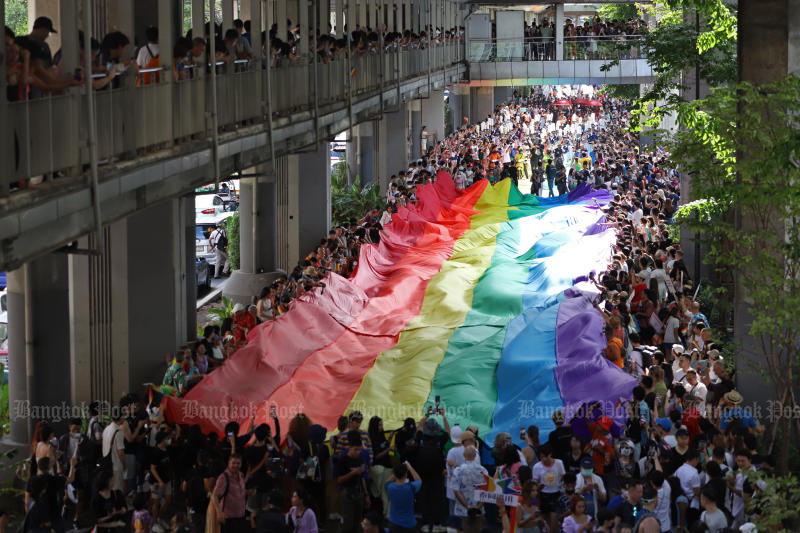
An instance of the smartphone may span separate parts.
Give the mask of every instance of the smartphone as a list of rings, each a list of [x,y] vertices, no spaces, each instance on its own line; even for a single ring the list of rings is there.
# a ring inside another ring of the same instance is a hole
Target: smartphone
[[[270,409],[270,416],[274,418],[276,417],[276,408],[275,406],[271,406]]]
[[[439,410],[440,400],[440,396],[438,395],[436,396],[435,397],[435,408],[437,412]]]
[[[526,436],[526,431],[524,427],[521,427],[520,430],[520,439],[524,441]]]
[[[232,437],[233,436],[233,432],[228,432],[227,435],[228,437]]]

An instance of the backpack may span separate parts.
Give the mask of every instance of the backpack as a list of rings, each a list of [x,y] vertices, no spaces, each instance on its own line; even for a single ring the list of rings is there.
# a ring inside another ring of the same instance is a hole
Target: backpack
[[[227,249],[228,243],[228,239],[225,231],[220,229],[215,243],[215,247],[223,251]]]

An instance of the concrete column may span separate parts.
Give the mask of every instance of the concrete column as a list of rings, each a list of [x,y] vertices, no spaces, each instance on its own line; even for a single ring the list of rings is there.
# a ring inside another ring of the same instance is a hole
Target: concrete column
[[[565,21],[564,8],[564,4],[556,4],[555,9],[555,33],[556,59],[559,60],[564,60],[564,25]]]
[[[421,27],[421,11],[420,0],[410,0],[410,4],[411,28],[413,33],[419,34]]]
[[[358,130],[360,173],[360,183],[363,185],[373,182],[375,178],[375,141],[374,122],[366,122],[359,125]]]
[[[300,27],[300,36],[299,51],[300,55],[308,55],[309,49],[309,44],[308,34],[310,26],[309,19],[309,4],[308,0],[297,0],[298,20]]]
[[[476,88],[471,88],[471,105],[472,112],[470,117],[471,121],[477,123],[483,120],[494,111],[494,87],[478,87]]]
[[[353,31],[355,31],[357,24],[357,17],[356,13],[357,9],[357,4],[356,0],[342,0],[346,2],[346,10],[347,12],[345,22],[347,29],[349,39]]]
[[[297,265],[300,256],[299,245],[299,187],[298,158],[291,156],[282,156],[277,159],[276,164],[277,173],[276,180],[277,212],[277,257],[276,268],[289,272]]]
[[[287,21],[287,4],[288,0],[275,0],[276,4],[276,18],[275,22],[277,25],[277,38],[282,41],[286,41],[288,32]]]
[[[434,139],[437,141],[444,139],[445,126],[444,123],[444,92],[441,90],[432,90],[429,98],[420,100],[421,106],[422,125],[427,127],[428,131],[432,133],[435,132],[435,137],[429,138],[428,145],[430,146]]]
[[[335,36],[337,39],[341,38],[343,34],[344,22],[344,0],[335,0]]]
[[[10,440],[15,443],[29,443],[34,425],[42,418],[35,418],[31,415],[42,408],[61,406],[64,401],[70,403],[70,376],[69,353],[70,336],[69,319],[69,298],[66,254],[52,253],[26,263],[23,267],[8,273],[9,380]]]
[[[376,136],[377,140],[376,144],[377,148],[376,152],[379,184],[382,192],[386,191],[389,177],[407,168],[406,152],[405,148],[406,144],[405,110],[392,113],[385,113],[382,120],[378,123]]]
[[[318,13],[317,18],[319,31],[321,35],[327,35],[329,32],[329,27],[331,22],[331,18],[330,14],[331,10],[330,4],[330,0],[319,0],[317,3]]]
[[[234,271],[223,287],[223,294],[232,300],[246,304],[250,304],[263,288],[280,275],[275,270],[277,237],[276,228],[277,213],[276,194],[276,177],[267,175],[271,170],[268,165],[245,170],[247,174],[257,174],[256,178],[245,178],[241,182],[239,215],[240,219],[240,268]]]
[[[222,10],[222,29],[223,37],[226,30],[233,28],[233,22],[236,17],[234,10],[234,0],[221,0]]]
[[[413,100],[409,103],[409,107],[411,115],[411,130],[410,134],[411,138],[411,160],[418,160],[421,156],[421,149],[420,144],[422,125],[421,100]]]
[[[362,28],[366,28],[367,24],[367,0],[360,0],[358,4],[357,24]]]
[[[58,34],[61,40],[62,58],[62,73],[70,73],[75,71],[80,65],[78,54],[79,53],[78,30],[79,26],[78,21],[78,12],[75,0],[60,0],[60,19],[62,26],[58,28]]]
[[[321,238],[325,238],[331,227],[331,184],[330,143],[320,143],[320,148],[317,152],[304,153],[291,156],[298,159],[299,187],[302,193],[299,199],[299,246],[300,256],[303,257],[316,247]]]
[[[738,4],[738,42],[739,80],[758,85],[774,82],[785,77],[791,72],[797,72],[800,67],[800,41],[798,28],[800,3],[796,0],[765,0],[761,1],[745,0]],[[733,297],[734,313],[734,338],[737,343],[737,371],[736,375],[737,389],[742,393],[746,406],[767,405],[776,400],[774,387],[766,383],[760,375],[758,369],[764,366],[760,341],[749,334],[749,328],[753,318],[750,313],[752,302],[737,273]],[[737,211],[736,216],[742,228],[752,228],[753,220]],[[777,231],[781,231],[784,221],[776,221]]]

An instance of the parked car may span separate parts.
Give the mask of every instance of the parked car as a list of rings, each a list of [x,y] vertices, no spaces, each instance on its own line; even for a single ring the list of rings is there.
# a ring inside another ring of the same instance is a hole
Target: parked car
[[[218,211],[235,211],[238,209],[239,201],[238,189],[239,185],[239,180],[228,180],[220,182],[219,191],[214,191],[214,185],[212,184],[196,189],[195,206],[196,212],[206,211],[212,208]]]
[[[206,289],[210,288],[212,278],[214,274],[212,266],[208,263],[206,259],[202,257],[198,257],[196,260],[196,284],[198,289],[204,288]]]

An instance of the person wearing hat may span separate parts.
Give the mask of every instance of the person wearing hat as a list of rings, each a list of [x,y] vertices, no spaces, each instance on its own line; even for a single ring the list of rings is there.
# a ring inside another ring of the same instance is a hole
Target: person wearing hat
[[[743,400],[742,396],[737,390],[733,390],[723,395],[722,404],[722,414],[719,427],[723,431],[727,431],[729,425],[733,419],[739,419],[743,428],[751,432],[755,432],[760,433],[764,431],[764,427],[757,421],[747,409],[743,409],[740,405]]]
[[[448,500],[451,515],[455,506],[454,483],[454,473],[456,468],[465,463],[464,452],[465,446],[476,446],[476,439],[474,433],[468,430],[462,430],[460,426],[457,424],[451,427],[450,434],[451,442],[455,445],[447,452],[446,463],[447,472],[446,489],[446,496]],[[480,464],[480,457],[476,455],[474,460]]]
[[[44,16],[40,16],[35,19],[32,30],[28,37],[38,48],[38,54],[32,54],[32,59],[37,59],[45,70],[52,67],[52,56],[50,48],[46,41],[51,33],[57,33],[50,18]]]
[[[586,456],[581,459],[580,470],[576,478],[575,493],[586,500],[587,508],[586,512],[592,516],[596,516],[597,512],[607,501],[607,492],[602,478],[594,471],[594,463],[590,457]]]
[[[614,423],[608,416],[602,416],[597,422],[587,421],[587,426],[592,434],[592,439],[586,446],[584,452],[591,453],[595,472],[600,475],[604,475],[606,466],[609,465],[615,456],[615,452],[610,431]],[[585,414],[589,415],[591,409],[587,409]]]

